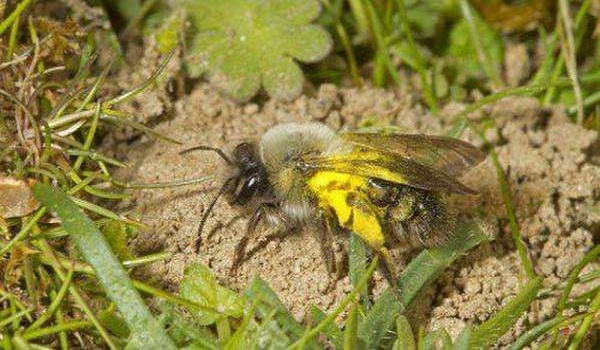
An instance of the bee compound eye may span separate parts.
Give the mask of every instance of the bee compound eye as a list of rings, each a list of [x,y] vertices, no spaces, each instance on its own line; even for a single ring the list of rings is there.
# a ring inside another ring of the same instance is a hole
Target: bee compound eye
[[[253,175],[248,177],[242,182],[239,185],[235,195],[235,200],[238,204],[243,205],[249,202],[252,198],[256,192],[260,184],[261,180],[258,176]]]

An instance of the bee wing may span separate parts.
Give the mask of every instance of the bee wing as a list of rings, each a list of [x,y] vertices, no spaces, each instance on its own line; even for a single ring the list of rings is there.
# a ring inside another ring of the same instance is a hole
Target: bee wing
[[[469,143],[464,141],[448,137],[418,134],[381,133],[362,132],[347,132],[339,134],[347,141],[358,146],[370,149],[393,153],[410,160],[443,172],[452,177],[457,177],[462,175],[470,168],[478,164],[486,158],[485,153]]]
[[[461,183],[448,174],[417,162],[412,159],[405,158],[395,153],[384,152],[376,150],[367,150],[363,149],[346,154],[341,154],[304,160],[302,165],[307,169],[323,170],[357,175],[369,178],[375,178],[395,183],[435,192],[440,192],[466,194],[476,194],[477,192]]]

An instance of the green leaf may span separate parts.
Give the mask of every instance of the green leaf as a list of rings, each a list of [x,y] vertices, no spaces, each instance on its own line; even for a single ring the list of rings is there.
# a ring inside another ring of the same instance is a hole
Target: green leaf
[[[254,318],[255,314],[256,306],[259,303],[255,300],[251,307],[245,310],[245,315],[240,326],[236,330],[230,339],[223,348],[225,350],[250,349],[285,349],[290,345],[291,341],[288,335],[281,328],[274,318],[278,311],[273,309],[270,314],[263,318],[260,323]]]
[[[160,318],[161,322],[166,326],[171,337],[176,343],[178,347],[187,347],[187,349],[208,349],[215,350],[219,349],[216,338],[212,331],[201,325],[189,316],[182,314],[173,304],[166,302],[161,302],[158,306],[161,313]]]
[[[415,339],[409,322],[405,315],[399,315],[396,320],[396,339],[393,345],[393,350],[412,350],[416,349]]]
[[[99,314],[98,318],[102,325],[109,330],[113,334],[120,338],[125,339],[129,336],[129,330],[127,327],[127,325],[121,316],[116,313],[111,309],[102,310]]]
[[[453,350],[468,350],[469,348],[469,344],[472,331],[472,329],[470,326],[466,326],[457,338],[453,346]]]
[[[187,57],[187,66],[189,74],[194,77],[207,73],[214,84],[235,98],[243,101],[252,98],[262,85],[273,98],[289,100],[301,94],[304,77],[296,61],[309,63],[321,60],[328,54],[332,46],[332,40],[327,32],[321,27],[311,23],[320,13],[320,3],[315,0],[249,1],[239,0],[208,1],[204,0],[180,0],[186,9],[195,31],[191,40]]]
[[[282,350],[287,348],[291,343],[290,339],[277,322],[273,318],[276,312],[272,312],[267,318],[253,328],[250,332],[252,335],[250,346],[241,348],[275,350]]]
[[[165,54],[169,52],[175,48],[179,42],[180,34],[183,30],[184,22],[184,17],[181,11],[173,11],[161,26],[156,30],[155,35],[156,42],[157,48],[159,52]]]
[[[247,334],[249,327],[250,322],[254,315],[254,305],[252,305],[249,310],[247,309],[241,323],[223,347],[222,346],[223,350],[231,350],[242,349],[246,346]]]
[[[329,341],[333,344],[336,349],[342,349],[343,337],[342,331],[338,328],[336,324],[332,322],[325,327],[322,333],[326,336]],[[313,324],[318,324],[327,317],[327,314],[321,310],[317,307],[313,305],[311,308],[311,316]]]
[[[153,317],[142,299],[133,286],[125,270],[112,251],[103,235],[89,218],[70,200],[68,195],[60,190],[44,184],[37,184],[34,188],[34,195],[49,211],[54,212],[61,219],[62,225],[74,241],[78,249],[85,259],[93,268],[107,295],[116,305],[132,333],[131,343],[143,348],[175,349],[176,347],[165,331]]]
[[[344,329],[343,344],[343,350],[349,350],[360,349],[358,340],[357,333],[359,307],[356,304],[351,307],[347,317],[345,321]]]
[[[405,41],[401,41],[390,47],[390,52],[394,55],[401,59],[403,63],[407,65],[411,70],[426,69],[421,64],[420,59],[409,44]]]
[[[454,25],[450,34],[449,45],[447,55],[453,58],[460,74],[477,77],[483,74],[476,47],[471,39],[469,26],[466,20],[462,19]],[[498,72],[500,72],[504,53],[503,42],[501,36],[476,15],[474,19],[478,35],[483,49],[491,61],[490,66]]]
[[[192,264],[185,269],[184,276],[181,282],[179,293],[181,297],[192,301],[200,305],[212,308],[218,310],[227,316],[238,318],[242,318],[243,306],[243,299],[233,291],[218,285],[216,278],[208,268],[200,264]],[[218,317],[222,316],[207,312],[190,304],[187,308],[198,322],[203,325],[207,325],[215,323]]]
[[[452,346],[452,341],[449,335],[445,329],[438,329],[433,331],[426,334],[424,340],[424,346],[426,350],[434,349],[438,349],[451,350]]]
[[[123,17],[126,21],[130,21],[135,19],[142,10],[142,5],[140,0],[106,0],[106,5]]]
[[[537,294],[542,286],[542,279],[538,277],[529,281],[522,289],[519,294],[504,307],[494,316],[490,319],[472,330],[469,343],[469,349],[485,349],[489,348],[505,333],[510,329],[529,307],[532,301],[536,298]]]
[[[132,259],[133,255],[130,251],[127,244],[128,240],[127,228],[125,224],[122,222],[114,220],[110,220],[104,228],[103,232],[112,250],[117,256],[121,261]]]
[[[438,31],[443,23],[444,19],[448,12],[452,10],[452,7],[457,7],[450,1],[428,0],[403,0],[405,4],[409,22],[416,36],[429,38],[434,36]]]
[[[362,239],[352,233],[349,239],[349,245],[348,262],[349,266],[348,275],[353,286],[356,286],[361,277],[363,276],[367,268],[367,248]],[[365,286],[360,292],[363,301],[368,301],[367,287]]]
[[[446,268],[456,259],[480,243],[489,239],[475,222],[467,222],[459,225],[453,238],[442,245],[422,251],[406,268],[399,280],[399,289],[402,300],[402,306],[388,289],[382,294],[374,304],[359,327],[359,336],[365,343],[367,348],[375,348],[392,329],[395,320],[399,312],[411,303],[417,295],[419,291],[441,275]]]
[[[255,277],[244,294],[247,300],[256,306],[256,314],[261,320],[271,316],[286,335],[287,334],[291,340],[296,340],[302,337],[305,331],[304,327],[294,319],[277,296],[277,294],[269,287],[267,283],[258,277]],[[311,340],[306,346],[307,349],[321,349],[315,340]]]

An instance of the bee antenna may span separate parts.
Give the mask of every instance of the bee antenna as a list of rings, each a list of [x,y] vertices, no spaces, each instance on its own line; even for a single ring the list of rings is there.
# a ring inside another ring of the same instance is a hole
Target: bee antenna
[[[206,151],[212,151],[217,153],[227,164],[232,165],[233,163],[231,159],[227,155],[221,148],[205,145],[197,145],[199,146],[192,147],[184,150],[179,153],[181,155],[189,153],[195,151],[199,150]]]
[[[202,217],[198,228],[197,235],[195,243],[195,252],[199,252],[200,245],[201,241],[201,237],[205,224],[217,201],[226,191],[230,183],[235,179],[231,177],[226,180],[217,193],[213,198],[209,204]]]

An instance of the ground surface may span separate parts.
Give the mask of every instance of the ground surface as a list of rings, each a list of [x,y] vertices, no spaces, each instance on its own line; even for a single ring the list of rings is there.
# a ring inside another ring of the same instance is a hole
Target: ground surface
[[[471,118],[491,117],[499,130],[485,135],[491,140],[508,175],[515,202],[519,225],[538,273],[545,277],[544,284],[548,287],[565,279],[572,267],[598,239],[599,218],[600,159],[592,159],[598,148],[597,134],[569,123],[562,108],[543,108],[534,98],[510,98],[485,108]],[[311,97],[303,96],[291,103],[274,102],[239,104],[222,97],[209,86],[200,83],[182,100],[166,103],[164,94],[154,93],[144,96],[131,106],[145,122],[168,111],[168,120],[156,124],[157,130],[182,142],[181,147],[142,138],[128,145],[126,157],[132,168],[118,175],[139,182],[159,182],[218,173],[222,162],[215,154],[198,153],[181,156],[177,153],[184,148],[198,144],[211,144],[229,149],[241,141],[254,139],[268,128],[282,122],[321,121],[336,129],[349,128],[366,119],[381,125],[400,125],[410,132],[441,133],[448,128],[447,121],[462,109],[461,105],[447,105],[439,117],[431,116],[420,107],[408,91],[390,91],[368,88],[340,88],[330,85],[321,86]],[[140,233],[131,244],[139,254],[165,250],[173,253],[172,259],[147,266],[143,273],[162,282],[168,289],[175,289],[186,265],[195,261],[203,262],[213,270],[223,284],[237,290],[242,290],[252,276],[259,275],[271,285],[297,318],[303,318],[311,303],[330,310],[352,288],[346,276],[333,283],[321,259],[319,246],[311,232],[301,232],[271,243],[243,264],[234,275],[229,274],[234,248],[244,231],[246,220],[244,214],[223,201],[218,204],[205,229],[199,254],[195,253],[192,245],[201,216],[216,184],[209,184],[195,188],[139,192],[137,198],[123,207],[141,213],[142,221],[152,228]],[[456,263],[418,299],[411,314],[414,322],[432,329],[445,327],[454,338],[468,322],[477,323],[487,319],[516,294],[524,278],[508,229],[507,220],[493,163],[488,159],[462,180],[482,193],[478,198],[457,198],[457,206],[468,216],[476,217],[495,240],[475,249]],[[533,309],[501,340],[506,344],[525,328],[528,322],[537,323],[551,315],[556,297],[535,302]],[[393,253],[399,270],[418,252],[395,249]],[[338,263],[345,264],[346,238],[338,237],[336,256]],[[477,138],[467,132],[462,138],[477,144]],[[375,290],[385,284],[377,273]],[[268,233],[264,234],[250,245],[254,245]]]

